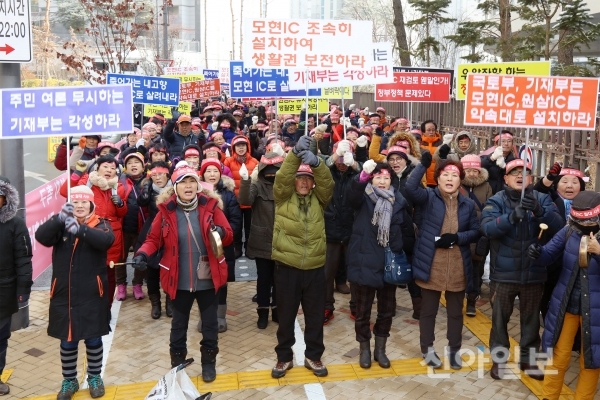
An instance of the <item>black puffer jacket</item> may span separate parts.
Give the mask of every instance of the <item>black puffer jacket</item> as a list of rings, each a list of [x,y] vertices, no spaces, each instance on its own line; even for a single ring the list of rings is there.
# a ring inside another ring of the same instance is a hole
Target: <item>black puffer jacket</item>
[[[505,168],[502,168],[497,165],[497,160],[495,161],[491,160],[491,153],[490,155],[481,156],[481,166],[489,172],[489,176],[488,182],[492,188],[493,195],[500,191],[504,189],[504,176],[506,172]],[[516,159],[516,158],[512,151],[504,160],[505,164]]]
[[[19,198],[16,189],[4,178],[0,176],[0,189],[4,194],[6,204],[0,208],[0,250],[0,320],[9,316],[18,311],[17,295],[30,294],[32,282],[32,249],[30,237],[24,220],[16,215],[19,204]]]
[[[138,234],[144,223],[146,218],[146,214],[143,208],[139,206],[137,200],[140,194],[142,178],[135,180],[130,176],[123,173],[119,179],[125,189],[127,198],[122,199],[127,205],[127,213],[123,219],[123,233]]]
[[[234,235],[241,234],[242,224],[242,212],[234,192],[235,183],[232,178],[226,176],[222,176],[220,181],[216,186],[216,192],[220,195],[223,202],[223,211],[234,233]],[[224,253],[228,268],[228,282],[232,282],[235,281],[235,257],[234,246],[233,243],[224,247]]]
[[[334,164],[330,168],[332,177],[335,183],[333,196],[324,213],[326,237],[327,242],[347,244],[350,240],[351,235],[354,222],[354,210],[350,204],[348,198],[350,186],[353,178],[359,173],[352,168],[349,168],[343,173],[338,170]]]
[[[80,225],[78,232],[74,235],[66,231],[65,226],[55,215],[39,227],[36,233],[36,238],[42,245],[53,248],[52,256],[53,272],[50,296],[48,335],[62,340],[77,341],[105,335],[109,333],[108,285],[107,272],[107,252],[112,245],[115,239],[110,223],[93,214],[86,225]]]

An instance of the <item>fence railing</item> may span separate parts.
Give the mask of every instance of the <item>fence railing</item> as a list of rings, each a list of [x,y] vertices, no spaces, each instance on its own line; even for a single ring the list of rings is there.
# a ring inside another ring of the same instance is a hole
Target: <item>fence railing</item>
[[[529,143],[534,153],[534,173],[538,176],[544,175],[549,167],[556,161],[585,171],[590,178],[587,188],[600,191],[600,174],[597,173],[600,162],[599,131],[597,126],[596,131],[564,130],[530,129]],[[444,133],[466,130],[472,133],[477,139],[477,145],[480,152],[493,145],[493,138],[503,127],[483,127],[465,126],[463,121],[465,102],[453,100],[449,103],[409,103],[375,102],[373,93],[354,92],[353,98],[344,100],[345,105],[354,104],[358,107],[368,107],[372,113],[380,106],[385,108],[387,115],[392,116],[409,118],[414,126],[418,126],[424,121],[430,119],[436,121],[440,129]],[[525,143],[526,129],[520,129],[508,128],[514,134],[517,147]]]

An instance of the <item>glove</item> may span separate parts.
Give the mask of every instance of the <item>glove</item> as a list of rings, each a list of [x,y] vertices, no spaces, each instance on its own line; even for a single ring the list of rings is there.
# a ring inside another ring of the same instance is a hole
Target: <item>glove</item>
[[[303,111],[306,110],[306,102],[303,102],[301,106],[301,110]]]
[[[454,135],[450,133],[449,134],[445,134],[443,137],[443,144],[450,144]]]
[[[562,169],[562,167],[560,163],[559,162],[555,162],[550,169],[549,168],[548,174],[546,177],[548,180],[553,181],[559,176]]]
[[[444,145],[440,146],[438,152],[440,159],[446,159],[451,150],[449,145],[447,144],[442,144]]]
[[[376,166],[377,165],[375,161],[371,159],[368,159],[363,165],[363,171],[367,173],[367,174],[371,174],[374,170]]]
[[[85,149],[87,140],[85,136],[82,136],[79,141],[79,146],[81,149]]]
[[[420,163],[427,169],[431,166],[432,162],[432,156],[430,152],[424,149],[421,155],[421,159]]]
[[[343,162],[346,166],[351,167],[354,165],[354,158],[352,152],[348,152],[344,154],[343,158]]]
[[[497,146],[493,153],[491,154],[490,158],[492,161],[496,161],[498,158],[503,157],[503,151],[501,147],[502,146]]]
[[[375,129],[374,134],[375,135],[381,137],[383,134],[384,133],[382,129],[378,127],[378,128]]]
[[[338,143],[336,151],[336,154],[341,157],[342,156],[347,152],[350,151],[350,145],[347,140],[343,140]]]
[[[112,197],[111,195],[111,200],[114,205],[120,208],[121,207],[124,205],[123,200],[118,196],[120,195],[113,195]]]
[[[312,139],[305,135],[300,137],[293,150],[294,154],[298,155],[303,151],[309,150],[310,145]]]
[[[445,248],[445,249],[449,248],[458,241],[458,236],[459,235],[455,234],[446,233],[441,236],[436,242],[435,240],[435,247],[438,248]]]
[[[141,271],[142,271],[146,270],[147,266],[147,259],[145,254],[141,253],[140,254],[132,258],[132,267]]]
[[[543,216],[544,212],[543,208],[542,208],[537,199],[533,193],[530,192],[525,194],[525,195],[521,202],[522,207],[526,210],[532,211],[534,215],[539,218]]]
[[[345,128],[349,128],[353,125],[352,124],[349,118],[345,118],[344,121],[344,125],[347,127]]]
[[[361,129],[364,126],[365,122],[364,118],[359,118],[358,120],[358,124]]]
[[[271,151],[278,155],[279,156],[284,156],[285,154],[285,153],[283,149],[279,143],[274,143],[271,147]]]
[[[368,140],[366,136],[361,136],[357,138],[356,143],[358,147],[366,147],[368,143]]]
[[[302,159],[302,163],[308,165],[312,167],[318,167],[320,162],[318,157],[315,154],[308,150],[305,150],[298,154],[298,156]]]
[[[75,167],[76,171],[81,172],[79,173],[83,173],[85,172],[87,168],[87,164],[84,161],[80,160],[76,163]]]
[[[527,253],[528,257],[532,259],[536,259],[540,257],[542,252],[542,246],[534,243],[529,246]]]
[[[58,218],[61,223],[64,223],[67,218],[69,217],[73,217],[74,205],[68,202],[63,205],[59,214],[58,213]]]
[[[521,204],[520,203],[510,215],[509,218],[510,223],[514,225],[520,221],[525,218],[525,210]]]
[[[18,294],[17,297],[18,302],[20,303],[24,303],[28,301],[30,297],[30,294]]]
[[[66,218],[65,223],[65,227],[68,232],[74,235],[76,234],[79,228],[79,224],[75,218],[71,216]]]
[[[244,180],[250,179],[249,178],[249,176],[247,168],[244,163],[242,165],[239,170],[240,177]]]
[[[137,148],[141,146],[142,147],[144,147],[145,143],[145,141],[142,137],[142,139],[140,139],[136,142],[135,147]]]
[[[176,122],[180,116],[182,114],[178,111],[178,107],[172,107],[171,110],[172,116],[172,120]]]
[[[501,168],[504,169],[506,167],[505,158],[503,157],[499,157],[496,161],[496,165]]]
[[[253,116],[252,119],[252,124],[255,125],[256,125],[259,119],[259,117],[257,116]]]
[[[476,245],[475,252],[476,255],[481,256],[481,257],[486,256],[490,249],[490,243],[488,238],[484,236],[482,236],[478,241]]]

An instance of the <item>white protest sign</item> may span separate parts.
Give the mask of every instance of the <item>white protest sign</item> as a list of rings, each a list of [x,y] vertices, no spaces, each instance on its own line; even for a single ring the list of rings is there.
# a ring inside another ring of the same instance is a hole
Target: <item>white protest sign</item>
[[[308,71],[308,77],[311,88],[320,88],[390,83],[394,83],[392,51],[392,44],[388,42],[374,43],[369,45],[370,52],[369,59],[373,66],[367,69],[327,70]],[[301,69],[291,69],[289,73],[289,81],[290,89],[295,90],[306,88],[306,71]]]
[[[296,20],[264,18],[250,18],[244,20],[244,67],[249,68],[295,68],[315,70],[339,69],[350,70],[370,68],[372,64],[367,54],[371,46],[372,21],[340,20]]]
[[[21,0],[3,1],[0,1],[0,63],[28,63],[32,61],[32,30],[30,0]]]
[[[202,74],[204,69],[203,67],[197,66],[186,66],[182,67],[164,67],[163,70],[164,75],[179,75],[198,74]]]

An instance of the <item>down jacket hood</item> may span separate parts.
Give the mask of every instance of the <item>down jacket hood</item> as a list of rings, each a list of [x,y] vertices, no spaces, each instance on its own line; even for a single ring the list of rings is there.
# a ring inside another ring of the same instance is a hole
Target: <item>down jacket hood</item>
[[[175,195],[175,188],[172,186],[167,189],[157,196],[156,204],[158,205],[166,202],[170,200],[173,195]],[[223,203],[220,195],[214,191],[209,190],[204,188],[199,192],[208,197],[214,198],[218,203],[218,207],[223,211]]]
[[[406,132],[398,131],[392,135],[389,140],[387,146],[388,149],[393,146],[399,141],[409,141],[411,148],[410,154],[408,154],[409,158],[413,164],[418,163],[421,157],[420,145],[419,144],[412,134]]]
[[[0,177],[0,189],[5,195],[6,204],[0,209],[0,223],[5,223],[13,218],[17,213],[19,205],[19,198],[17,190],[3,177]]]
[[[473,135],[469,132],[464,131],[464,132],[454,133],[451,144],[451,151],[459,156],[459,159],[463,157],[468,154],[476,154],[476,144]],[[460,150],[458,146],[458,141],[459,133],[461,137],[467,135],[470,140],[470,144],[469,148],[465,151]]]
[[[219,129],[223,120],[228,120],[231,126],[229,129],[234,132],[236,132],[238,128],[238,123],[234,116],[233,115],[228,113],[224,113],[226,114],[221,114],[217,117],[216,121],[219,125]]]

